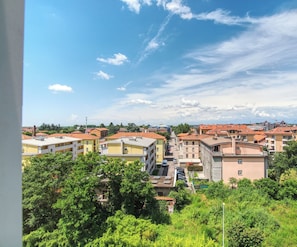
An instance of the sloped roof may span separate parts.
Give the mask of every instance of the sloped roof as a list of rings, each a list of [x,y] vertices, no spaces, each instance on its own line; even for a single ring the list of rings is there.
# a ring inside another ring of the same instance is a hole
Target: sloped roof
[[[153,132],[120,132],[108,137],[105,138],[110,140],[113,139],[118,139],[124,137],[143,137],[155,139],[162,140],[166,141],[166,138],[163,136]]]

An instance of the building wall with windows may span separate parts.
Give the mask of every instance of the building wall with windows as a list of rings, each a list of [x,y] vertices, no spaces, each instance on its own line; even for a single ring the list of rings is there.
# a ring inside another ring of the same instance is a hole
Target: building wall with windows
[[[40,156],[48,153],[67,152],[71,152],[73,156],[74,159],[79,155],[83,154],[83,145],[81,141],[81,139],[69,137],[50,137],[46,138],[35,138],[30,139],[22,140],[22,164],[24,165],[28,165],[29,163],[29,159],[33,156]]]
[[[200,147],[200,156],[203,167],[204,176],[211,181],[218,181],[223,180],[226,184],[232,176],[238,179],[247,178],[253,180],[267,177],[267,153],[262,151],[262,146],[258,144],[238,141],[233,138],[211,137],[213,138],[206,138],[201,140]]]
[[[137,160],[143,163],[143,169],[141,169],[150,173],[155,169],[156,163],[156,141],[155,139],[140,137],[127,137],[125,138],[121,138],[113,140],[107,141],[101,144],[101,154],[113,158],[118,158],[127,161],[127,163],[137,161]]]
[[[284,151],[284,147],[286,146],[288,141],[295,140],[297,139],[297,127],[278,127],[276,128],[265,132],[266,137],[266,141],[265,145],[266,145],[269,152],[271,153],[282,152]]]
[[[156,141],[156,163],[158,164],[162,164],[162,162],[164,159],[166,148],[166,142],[167,142],[165,137],[156,133],[150,132],[120,132],[116,134],[108,137],[107,136],[106,140],[113,140],[121,138],[134,137],[139,137],[155,139]]]

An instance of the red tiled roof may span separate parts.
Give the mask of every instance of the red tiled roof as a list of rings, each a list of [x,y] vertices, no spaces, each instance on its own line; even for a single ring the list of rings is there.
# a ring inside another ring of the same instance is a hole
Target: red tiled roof
[[[93,135],[81,133],[80,134],[78,133],[56,133],[49,136],[51,137],[66,136],[70,137],[77,138],[84,140],[94,140],[98,139],[98,137]]]
[[[198,140],[209,137],[211,136],[207,135],[203,135],[195,134],[191,134],[189,135],[181,136],[179,137],[181,141],[182,140]]]
[[[124,137],[143,137],[155,139],[161,139],[165,141],[166,141],[166,138],[163,136],[153,132],[120,132],[108,137],[105,138],[108,139],[118,139]]]
[[[279,127],[275,128],[271,130],[265,132],[265,134],[270,135],[278,134],[291,135],[292,133],[296,133],[297,131],[297,127]]]

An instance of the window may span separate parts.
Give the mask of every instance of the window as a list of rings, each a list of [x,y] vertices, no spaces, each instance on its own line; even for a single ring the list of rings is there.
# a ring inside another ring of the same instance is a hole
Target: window
[[[188,142],[186,140],[185,144],[188,145]]]
[[[238,159],[238,164],[242,164],[242,159]]]
[[[192,154],[192,158],[195,158],[195,154]]]
[[[192,145],[195,145],[195,142],[193,140]]]
[[[213,149],[214,152],[219,152],[219,146],[214,146]]]
[[[186,158],[188,158],[188,154],[186,154]]]
[[[242,172],[243,174],[242,170],[238,170],[238,176],[242,176]]]

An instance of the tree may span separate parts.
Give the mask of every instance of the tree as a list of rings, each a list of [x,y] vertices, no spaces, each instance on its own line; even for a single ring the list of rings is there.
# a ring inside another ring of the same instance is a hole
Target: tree
[[[279,187],[279,186],[278,182],[269,178],[264,178],[254,181],[254,184],[256,188],[257,188],[260,193],[262,193],[272,199],[278,199]]]
[[[157,236],[157,226],[151,223],[149,220],[139,219],[132,215],[125,215],[122,211],[118,211],[115,215],[107,219],[107,229],[102,237],[86,245],[86,247],[101,246],[107,246],[105,247],[114,246],[151,246],[155,240]]]
[[[61,217],[59,221],[58,226],[62,233],[66,236],[70,246],[82,246],[100,236],[104,230],[104,222],[109,215],[97,200],[95,189],[99,183],[99,179],[97,175],[101,165],[105,161],[98,155],[96,154],[79,157],[77,161],[66,181],[62,190],[62,195],[54,206],[54,208],[61,210]]]
[[[137,217],[143,214],[149,210],[149,206],[153,203],[155,199],[156,193],[152,185],[149,180],[149,174],[141,170],[143,166],[142,162],[137,161],[129,164],[125,167],[121,185],[120,192],[122,196],[123,200],[122,206],[124,210],[127,214],[131,214]]]
[[[175,204],[174,206],[176,210],[180,210],[184,208],[185,206],[191,202],[189,191],[185,190],[184,182],[182,181],[177,181],[175,191],[171,191],[169,194],[169,197],[172,197],[176,199]]]
[[[284,181],[289,180],[297,180],[297,169],[295,168],[291,168],[287,170],[283,173],[281,175],[279,181],[281,185],[282,183],[283,185]]]
[[[270,176],[277,181],[279,180],[282,174],[283,173],[287,170],[291,168],[297,168],[297,142],[295,141],[289,141],[285,147],[284,148],[284,152],[275,154],[270,173]]]
[[[241,222],[242,221],[237,221],[232,223],[232,225],[227,231],[228,242],[230,247],[249,247],[253,246],[254,247],[261,246],[262,243],[264,239],[263,233],[257,228],[252,228],[248,227]]]
[[[231,186],[232,189],[236,188],[237,184],[237,182],[238,182],[236,178],[232,177],[230,179],[229,177],[229,182]]]
[[[191,130],[191,128],[189,124],[185,123],[184,124],[180,124],[176,126],[173,127],[173,130],[175,133],[177,135],[181,133],[189,133]]]
[[[23,173],[23,180],[22,178],[23,186],[23,230],[25,234],[42,227],[49,231],[55,229],[60,217],[60,210],[52,207],[56,202],[60,196],[61,189],[64,185],[65,180],[69,172],[73,165],[72,155],[69,153],[59,153],[55,154],[48,154],[41,157],[33,157],[30,161],[30,165],[26,166]]]
[[[129,132],[140,132],[140,130],[139,126],[138,126],[134,123],[128,123],[127,130]]]

